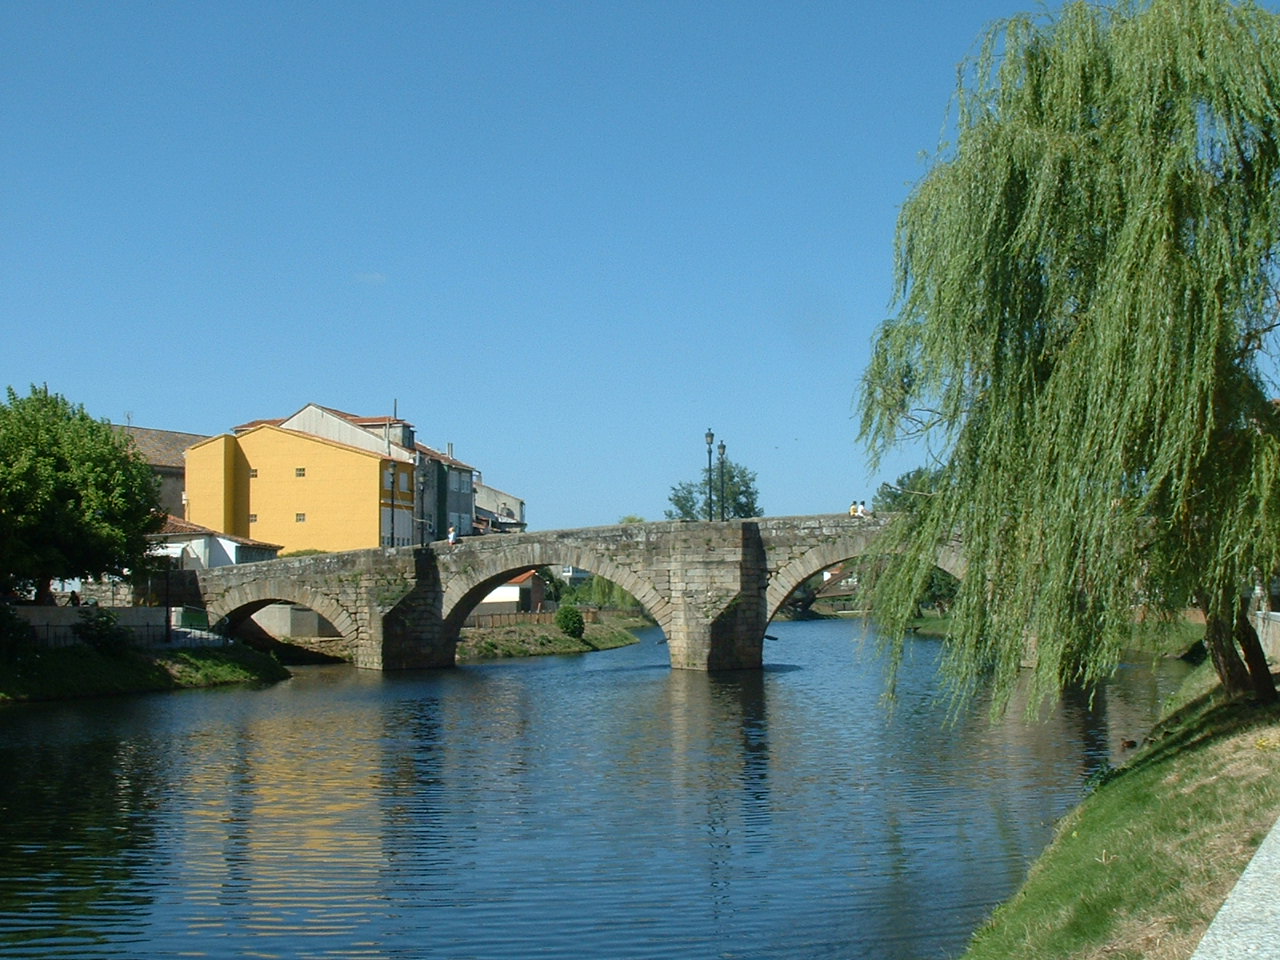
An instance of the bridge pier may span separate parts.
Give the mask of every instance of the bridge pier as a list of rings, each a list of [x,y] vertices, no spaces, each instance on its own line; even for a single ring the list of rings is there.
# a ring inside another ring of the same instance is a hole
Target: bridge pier
[[[413,577],[394,584],[380,583],[378,595],[370,598],[377,613],[372,619],[367,644],[363,645],[364,663],[357,659],[356,666],[382,670],[423,669],[455,666],[457,632],[449,628],[442,616],[443,590],[438,566],[433,555],[427,550],[412,550]]]
[[[710,670],[759,669],[763,663],[763,640],[769,617],[766,603],[768,564],[758,524],[752,520],[733,524],[690,524],[679,548],[682,563],[671,570],[671,614],[665,625],[673,668],[707,671]],[[716,538],[708,540],[704,526],[712,529]]]

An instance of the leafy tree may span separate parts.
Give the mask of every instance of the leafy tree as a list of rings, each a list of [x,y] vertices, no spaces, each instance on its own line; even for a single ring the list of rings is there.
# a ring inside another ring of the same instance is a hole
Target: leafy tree
[[[559,601],[568,590],[568,584],[556,574],[551,567],[541,567],[536,569],[535,574],[544,584],[544,594],[546,599],[550,601]]]
[[[1275,687],[1242,603],[1242,592],[1280,567],[1280,423],[1259,359],[1277,325],[1276,259],[1280,221],[1280,18],[1255,6],[1218,0],[1121,1],[1116,7],[1070,2],[1056,17],[1021,15],[995,26],[958,80],[954,136],[902,207],[896,245],[899,286],[895,315],[880,327],[860,395],[861,427],[875,460],[903,435],[922,436],[945,461],[935,491],[891,529],[873,587],[875,610],[892,635],[899,635],[942,542],[959,532],[968,568],[955,602],[947,666],[958,694],[993,681],[999,704],[1007,703],[1021,665],[1034,651],[1033,704],[1076,682],[1090,683],[1110,674],[1130,638],[1137,606],[1168,620],[1195,603],[1207,615],[1207,644],[1225,688],[1274,700]]]
[[[700,482],[682,482],[672,488],[669,498],[672,508],[664,511],[668,520],[706,520],[709,516],[719,520],[721,513],[721,466],[718,460],[709,471],[704,467]],[[726,519],[762,516],[756,486],[756,473],[725,457],[723,461],[723,495],[724,515]],[[707,486],[710,477],[710,492]]]
[[[918,467],[899,476],[893,483],[881,483],[873,497],[872,508],[874,512],[901,512],[916,509],[924,498],[932,494],[938,483],[941,471],[936,468]]]
[[[120,573],[143,566],[147,548],[146,536],[162,525],[157,482],[150,468],[126,436],[46,388],[32,387],[29,397],[20,397],[8,387],[6,404],[0,405],[0,578],[35,583],[38,599],[47,597],[52,579]]]
[[[937,468],[917,467],[900,476],[892,483],[881,483],[873,499],[873,511],[887,513],[903,513],[918,510],[930,497],[934,496],[941,479],[942,471]],[[917,607],[931,607],[945,613],[954,601],[959,587],[958,579],[935,565],[928,573],[921,593],[917,600]]]
[[[607,578],[597,575],[591,575],[576,587],[565,592],[560,599],[570,601],[574,603],[597,607],[628,610],[640,608],[639,601],[625,589]]]

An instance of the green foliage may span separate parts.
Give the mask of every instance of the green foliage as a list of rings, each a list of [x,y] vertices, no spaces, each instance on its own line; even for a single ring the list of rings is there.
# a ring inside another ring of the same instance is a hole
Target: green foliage
[[[562,605],[556,610],[555,622],[558,629],[567,636],[576,639],[581,639],[585,631],[585,621],[581,612],[575,605]]]
[[[920,605],[937,609],[941,613],[946,613],[958,594],[960,583],[955,577],[935,566],[930,572],[923,592],[920,598]]]
[[[1240,651],[1257,652],[1235,610],[1242,586],[1280,566],[1280,421],[1258,361],[1278,322],[1275,261],[1280,236],[1280,18],[1255,6],[1216,0],[1121,1],[1116,7],[1070,2],[1057,17],[1018,16],[997,25],[960,76],[953,138],[903,205],[897,236],[898,312],[879,329],[861,396],[861,428],[876,460],[903,436],[921,437],[944,464],[935,490],[878,541],[887,562],[875,568],[874,609],[890,636],[901,631],[943,544],[959,533],[968,569],[954,608],[946,667],[959,694],[992,682],[1003,705],[1034,645],[1033,705],[1069,683],[1096,681],[1113,670],[1132,631],[1136,601],[1163,618],[1199,602],[1213,625],[1215,661],[1239,691]],[[1257,684],[1271,685],[1264,665],[1252,671]]]
[[[534,573],[544,584],[545,589],[544,594],[546,599],[554,602],[560,600],[568,590],[568,585],[563,579],[556,575],[550,567],[540,567]]]
[[[296,550],[283,552],[277,555],[280,559],[321,555],[329,553],[330,551],[314,548],[305,548]]]
[[[723,461],[723,499],[721,495],[721,464],[718,460],[709,472],[704,467],[701,481],[682,482],[672,488],[669,497],[672,508],[665,511],[665,517],[670,520],[703,520],[720,518],[722,501],[725,519],[757,517],[764,515],[758,504],[758,492],[756,488],[756,473],[725,457]]]
[[[122,654],[107,655],[80,645],[46,648],[12,660],[0,660],[0,702],[16,700],[44,700],[197,687],[236,682],[269,682],[287,678],[288,672],[269,656],[238,644],[163,651],[130,650]]]
[[[575,588],[565,588],[559,599],[580,605],[621,610],[638,610],[641,606],[638,600],[623,588],[604,577],[592,574]]]
[[[872,499],[872,511],[879,513],[891,513],[905,512],[917,509],[923,499],[932,495],[939,483],[942,471],[938,468],[918,467],[899,476],[893,483],[881,483]]]
[[[20,398],[8,387],[6,404],[0,404],[0,580],[12,578],[33,581],[47,589],[48,580],[136,571],[145,565],[147,534],[159,529],[163,519],[159,511],[157,480],[149,467],[128,438],[105,422],[91,419],[83,408],[44,388],[32,388],[29,396]]]
[[[72,626],[72,630],[79,639],[100,653],[107,655],[119,655],[131,647],[132,637],[129,631],[118,624],[118,616],[111,610],[97,606],[86,606],[79,609],[80,622]]]

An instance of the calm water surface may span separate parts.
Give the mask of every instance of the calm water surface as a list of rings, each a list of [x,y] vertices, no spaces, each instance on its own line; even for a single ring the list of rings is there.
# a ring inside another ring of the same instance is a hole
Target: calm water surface
[[[1176,678],[1131,668],[1089,710],[1070,702],[1039,724],[989,723],[982,708],[952,727],[932,693],[934,642],[916,640],[892,716],[880,706],[881,669],[851,622],[774,623],[765,672],[720,676],[670,671],[658,631],[619,651],[388,676],[344,667],[303,668],[292,681],[264,690],[222,689],[71,704],[19,706],[0,711],[0,958],[531,958],[872,958],[894,960],[953,957],[991,907],[1015,889],[1061,814],[1080,798],[1082,780],[1126,738],[1140,738]]]

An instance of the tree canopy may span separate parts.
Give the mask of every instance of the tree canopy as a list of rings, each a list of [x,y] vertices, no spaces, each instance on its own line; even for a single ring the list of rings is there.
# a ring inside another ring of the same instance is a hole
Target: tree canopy
[[[147,552],[146,536],[161,524],[156,477],[127,437],[46,388],[32,388],[28,397],[19,397],[10,386],[5,404],[0,404],[0,580],[36,583],[38,594],[46,592],[51,579],[119,573],[140,567]]]
[[[756,473],[727,458],[716,462],[710,470],[703,468],[701,481],[682,482],[672,488],[669,498],[672,508],[665,511],[666,519],[698,520],[720,519],[722,504],[724,519],[743,518],[761,516],[756,485]],[[723,497],[721,492],[723,476]]]
[[[924,467],[917,467],[899,476],[893,483],[885,482],[880,484],[873,497],[872,508],[875,512],[895,513],[917,509],[923,499],[931,495],[939,480],[940,470]]]
[[[921,436],[944,465],[932,494],[891,530],[873,590],[877,611],[891,636],[899,635],[941,542],[959,534],[968,568],[954,608],[946,666],[960,693],[994,681],[998,702],[1006,702],[1022,664],[1034,660],[1033,704],[1070,683],[1097,681],[1115,668],[1139,614],[1172,619],[1194,603],[1207,615],[1207,643],[1227,689],[1274,697],[1274,686],[1241,603],[1242,594],[1280,568],[1280,429],[1271,379],[1277,300],[1275,259],[1280,226],[1280,18],[1251,4],[1211,0],[1154,0],[1105,6],[1073,1],[1054,16],[1020,15],[995,25],[959,74],[952,136],[901,209],[896,244],[898,287],[895,314],[880,327],[860,395],[861,429],[875,459],[905,435]]]

